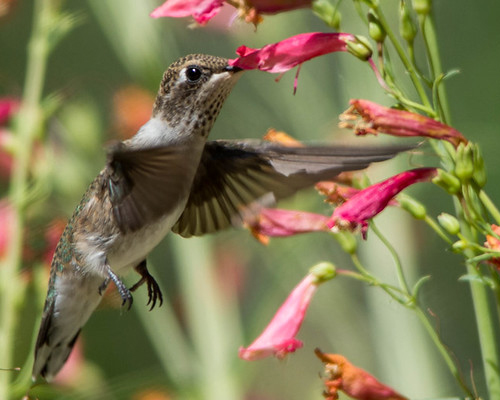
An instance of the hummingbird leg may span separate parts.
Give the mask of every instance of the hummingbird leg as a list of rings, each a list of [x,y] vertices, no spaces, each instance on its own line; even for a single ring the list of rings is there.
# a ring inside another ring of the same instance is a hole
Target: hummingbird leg
[[[148,289],[148,296],[149,300],[147,304],[148,306],[151,302],[150,312],[155,306],[158,299],[159,301],[159,306],[161,306],[163,302],[163,298],[162,293],[158,284],[151,274],[149,272],[147,268],[147,263],[145,259],[135,267],[136,272],[137,272],[141,275],[141,279],[128,290],[134,291],[146,282]]]
[[[131,308],[133,301],[132,295],[129,290],[126,286],[112,270],[110,266],[107,263],[105,268],[108,276],[104,283],[109,279],[115,284],[122,299],[122,307],[128,302],[128,311]],[[102,285],[101,286],[99,289],[101,289]]]

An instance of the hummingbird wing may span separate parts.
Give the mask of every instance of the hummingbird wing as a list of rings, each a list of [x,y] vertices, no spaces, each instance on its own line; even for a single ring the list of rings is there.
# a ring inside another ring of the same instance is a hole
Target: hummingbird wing
[[[136,231],[145,225],[154,221],[178,207],[187,194],[191,185],[191,180],[194,175],[197,165],[197,161],[189,162],[189,153],[186,146],[164,146],[145,149],[130,149],[122,143],[117,143],[108,152],[107,168],[108,174],[107,181],[109,197],[113,207],[113,213],[117,224],[122,232]]]
[[[319,181],[331,179],[343,171],[365,169],[370,163],[390,159],[398,153],[413,148],[414,146],[359,147],[325,146],[295,147],[280,146],[268,141],[217,141],[207,142],[191,190],[189,200],[183,213],[171,231],[185,237],[196,236],[217,231],[233,225],[235,218],[240,218],[245,206],[271,192],[277,201],[289,196],[301,189],[310,186]]]

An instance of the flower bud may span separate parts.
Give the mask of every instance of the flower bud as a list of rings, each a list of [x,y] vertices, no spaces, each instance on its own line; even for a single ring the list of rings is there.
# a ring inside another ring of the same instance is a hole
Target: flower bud
[[[332,233],[334,237],[338,242],[344,251],[349,254],[353,254],[356,252],[357,248],[357,241],[354,235],[349,231],[344,230],[340,230],[340,231],[333,233]]]
[[[419,219],[424,219],[426,216],[426,209],[424,205],[420,202],[414,199],[409,196],[402,194],[398,195],[398,202],[402,208],[410,213],[414,218]]]
[[[454,174],[463,182],[468,182],[472,178],[474,171],[474,165],[472,145],[469,144],[465,145],[462,142],[457,148],[456,152],[455,161],[455,165]]]
[[[485,185],[487,180],[485,167],[484,162],[479,146],[476,144],[472,146],[474,166],[474,170],[472,178],[481,189]]]
[[[383,42],[386,36],[386,33],[380,22],[376,16],[374,15],[372,11],[371,10],[368,14],[368,28],[370,37],[374,40],[379,43]]]
[[[409,11],[405,5],[405,2],[401,1],[400,6],[400,33],[403,38],[409,43],[413,42],[417,33],[416,27],[412,19],[411,15]]]
[[[459,253],[465,250],[468,246],[466,241],[462,240],[457,240],[459,241],[454,242],[451,247],[452,251],[456,253]]]
[[[458,193],[461,189],[461,183],[459,179],[453,175],[441,169],[437,169],[437,176],[432,179],[433,183],[441,187],[449,193],[453,195]]]
[[[338,31],[340,30],[341,15],[337,7],[333,5],[327,0],[315,0],[312,4],[312,8],[314,13],[329,26]]]
[[[413,8],[418,15],[420,15],[425,16],[430,14],[432,6],[432,0],[414,0],[412,1],[413,5]]]
[[[313,275],[316,279],[316,283],[320,283],[332,279],[336,276],[336,268],[334,264],[327,262],[322,262],[315,265],[309,269],[309,273]]]
[[[457,235],[460,231],[460,225],[457,219],[453,216],[447,213],[442,212],[437,218],[439,223],[449,234],[453,235]]]
[[[357,35],[354,42],[349,40],[346,42],[347,46],[347,51],[363,61],[367,61],[371,57],[373,52],[370,45],[369,41],[365,37]]]

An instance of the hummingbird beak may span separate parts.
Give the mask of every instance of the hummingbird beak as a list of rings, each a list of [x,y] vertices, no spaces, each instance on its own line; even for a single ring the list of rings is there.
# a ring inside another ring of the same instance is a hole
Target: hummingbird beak
[[[224,71],[232,73],[236,73],[242,71],[243,71],[243,69],[239,67],[235,66],[227,65],[228,66],[224,67]]]

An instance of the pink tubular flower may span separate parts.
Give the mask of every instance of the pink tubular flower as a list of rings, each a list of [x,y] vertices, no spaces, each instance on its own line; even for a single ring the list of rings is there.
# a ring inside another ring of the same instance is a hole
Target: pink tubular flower
[[[407,398],[398,393],[388,386],[383,384],[370,374],[362,369],[355,366],[348,361],[344,356],[336,354],[328,354],[322,353],[319,349],[315,349],[315,352],[318,357],[325,365],[325,372],[327,376],[325,383],[326,388],[325,395],[326,400],[333,400],[338,399],[338,390],[342,391],[354,399],[363,400],[407,400]]]
[[[318,231],[329,231],[328,224],[329,218],[319,214],[291,210],[277,209],[262,209],[259,214],[256,221],[247,222],[252,234],[260,240],[261,236],[280,237],[284,237],[291,236],[296,234],[313,232]]]
[[[305,33],[294,36],[277,43],[267,45],[260,49],[254,49],[244,46],[240,46],[236,52],[240,57],[229,61],[229,64],[235,66],[245,69],[257,69],[273,73],[281,73],[289,70],[306,61],[319,56],[333,52],[342,51],[347,51],[347,41],[356,41],[355,36],[347,33],[316,33]]]
[[[267,357],[273,355],[280,359],[284,358],[288,353],[293,352],[302,346],[302,342],[296,339],[295,336],[300,328],[306,312],[313,296],[319,284],[326,280],[332,279],[335,275],[335,270],[332,264],[322,263],[312,268],[311,272],[296,286],[282,305],[266,328],[261,334],[249,347],[245,348],[241,347],[239,351],[239,357],[245,360],[250,361]]]
[[[335,227],[354,229],[360,225],[364,238],[368,227],[367,221],[382,211],[397,194],[407,187],[415,183],[431,180],[437,173],[437,168],[420,168],[403,172],[379,183],[370,186],[364,189],[355,195],[349,200],[335,209],[333,214],[328,224],[331,229]]]
[[[467,143],[467,139],[458,131],[446,125],[431,118],[412,112],[389,108],[366,100],[350,100],[351,107],[340,116],[341,121],[339,127],[354,129],[357,135],[361,135],[383,133],[396,136],[408,136],[427,137],[438,139],[447,140],[456,147],[461,143]]]
[[[164,4],[157,8],[151,13],[151,17],[155,18],[164,17],[183,17],[192,16],[200,24],[204,24],[218,13],[224,2],[224,0],[167,0]]]
[[[164,17],[183,17],[192,16],[199,24],[203,25],[218,13],[226,0],[167,0],[164,4],[157,8],[151,13],[151,17],[155,18]],[[236,1],[226,2],[238,8],[238,14],[248,22],[256,24],[261,21],[260,14],[272,14],[311,6],[312,0],[240,0],[236,6]]]

